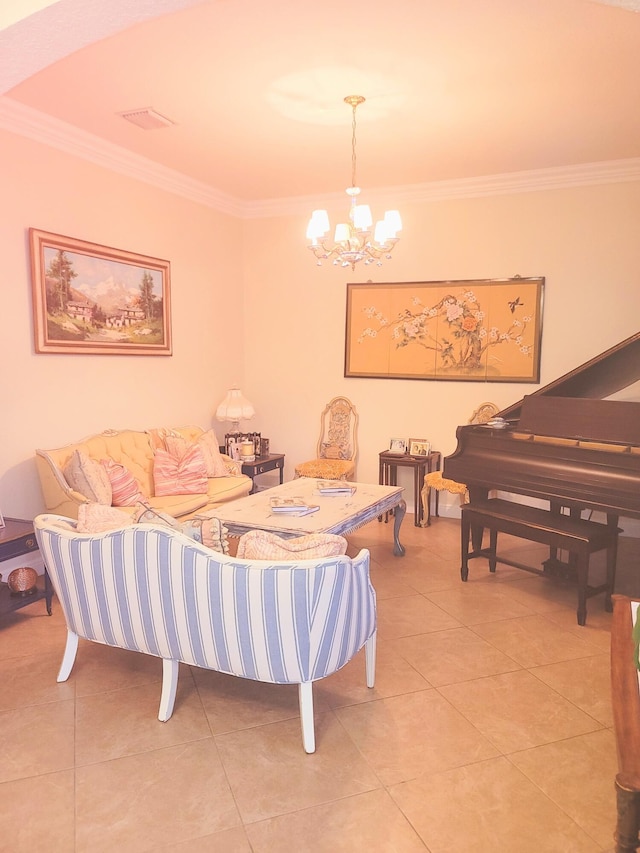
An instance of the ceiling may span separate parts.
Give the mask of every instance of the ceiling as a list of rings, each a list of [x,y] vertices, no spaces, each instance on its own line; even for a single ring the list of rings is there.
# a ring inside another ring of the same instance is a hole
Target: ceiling
[[[64,122],[85,141],[95,136],[128,155],[140,157],[221,194],[239,205],[341,192],[351,181],[351,110],[342,100],[352,93],[367,97],[357,113],[357,181],[363,189],[395,188],[640,158],[640,3],[633,0],[397,0],[391,6],[358,0],[312,3],[301,0],[113,0],[108,4],[61,0],[0,29],[0,101],[7,107],[36,110],[43,120]],[[146,131],[124,120],[119,113],[149,107],[174,123]]]

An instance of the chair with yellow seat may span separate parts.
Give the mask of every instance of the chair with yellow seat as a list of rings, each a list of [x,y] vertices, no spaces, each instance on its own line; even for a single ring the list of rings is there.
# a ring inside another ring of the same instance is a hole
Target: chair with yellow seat
[[[428,526],[430,522],[430,493],[432,488],[438,491],[446,491],[450,493],[459,495],[461,506],[469,501],[467,485],[444,477],[441,471],[434,471],[425,475],[421,496],[423,507],[423,526]],[[467,424],[481,424],[485,423],[495,416],[499,410],[495,404],[488,402],[484,402],[476,409]]]
[[[321,425],[315,459],[298,464],[295,468],[295,477],[303,477],[333,480],[355,480],[357,449],[357,435],[358,415],[354,405],[347,397],[336,396],[327,404],[321,415]]]

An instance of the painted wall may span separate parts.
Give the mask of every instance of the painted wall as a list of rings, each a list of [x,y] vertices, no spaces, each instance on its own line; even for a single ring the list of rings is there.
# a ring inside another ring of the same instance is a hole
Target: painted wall
[[[352,398],[360,414],[358,478],[378,481],[378,452],[387,447],[390,436],[427,438],[446,455],[455,449],[455,429],[485,399],[505,407],[538,386],[486,383],[345,379],[343,375],[346,283],[350,281],[407,281],[542,275],[546,277],[542,362],[543,385],[639,330],[640,183],[635,182],[480,198],[403,205],[404,234],[393,261],[380,268],[345,270],[331,266],[317,267],[305,246],[306,215],[240,221],[12,134],[1,133],[3,201],[0,211],[4,287],[2,297],[2,442],[0,446],[0,507],[6,515],[31,516],[43,509],[33,455],[35,447],[55,447],[104,428],[143,427],[192,422],[225,430],[212,419],[215,407],[231,384],[238,382],[257,409],[256,418],[247,424],[271,439],[272,450],[286,453],[286,479],[292,478],[294,463],[310,457],[315,449],[321,408],[336,393]],[[27,230],[30,226],[171,260],[174,356],[170,357],[135,357],[36,355],[33,347]],[[410,485],[407,471],[401,471],[401,484]]]
[[[427,437],[445,456],[456,448],[455,430],[481,402],[492,401],[502,408],[537,389],[538,385],[404,380],[347,379],[343,377],[346,283],[371,280],[380,282],[526,276],[546,277],[541,373],[541,384],[547,384],[640,329],[640,183],[635,182],[403,206],[404,232],[393,259],[381,268],[370,266],[353,272],[329,265],[317,266],[305,246],[304,217],[246,223],[245,284],[246,389],[255,404],[273,448],[287,453],[286,477],[293,477],[293,465],[314,453],[322,407],[333,395],[344,394],[356,404],[360,417],[358,479],[378,481],[378,452],[388,447],[389,437]],[[405,469],[398,474],[411,496],[411,472]],[[338,208],[331,221],[345,214]],[[443,494],[444,513],[449,501]]]
[[[43,508],[33,449],[56,447],[105,428],[135,428],[192,423],[210,427],[216,407],[230,385],[243,379],[243,343],[241,267],[242,222],[13,134],[0,133],[3,202],[0,206],[2,273],[2,333],[0,343],[2,366],[2,440],[0,444],[0,509],[7,516],[31,517]],[[32,227],[171,260],[173,357],[35,354],[32,333],[31,295],[27,230]]]

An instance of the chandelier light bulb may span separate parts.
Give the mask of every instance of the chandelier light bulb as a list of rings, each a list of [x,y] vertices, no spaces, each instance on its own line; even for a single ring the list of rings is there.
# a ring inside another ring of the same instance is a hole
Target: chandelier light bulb
[[[356,184],[356,108],[366,100],[363,96],[355,95],[343,99],[352,109],[352,185],[345,190],[350,199],[349,222],[336,225],[333,244],[326,239],[331,230],[327,210],[314,210],[307,227],[306,236],[309,241],[308,246],[317,260],[317,265],[322,266],[322,260],[331,259],[334,265],[355,269],[355,264],[363,260],[366,265],[373,263],[381,267],[383,259],[391,259],[391,252],[399,239],[398,232],[402,230],[402,223],[399,211],[395,210],[386,211],[383,219],[377,222],[372,236],[373,217],[369,205],[355,203],[361,191]]]

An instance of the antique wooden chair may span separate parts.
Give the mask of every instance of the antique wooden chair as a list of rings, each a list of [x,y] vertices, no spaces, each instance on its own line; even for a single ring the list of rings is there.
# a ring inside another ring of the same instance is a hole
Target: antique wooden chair
[[[467,485],[444,477],[440,471],[434,471],[425,475],[421,496],[423,507],[423,526],[428,526],[430,522],[430,493],[432,488],[438,491],[446,491],[460,496],[460,504],[464,505],[469,499]],[[483,402],[473,413],[467,424],[484,424],[497,414],[499,408],[491,402]]]
[[[339,396],[332,399],[323,410],[321,417],[321,428],[316,451],[316,458],[296,465],[295,470],[295,477],[305,477],[332,480],[355,480],[357,449],[357,434],[358,416],[354,405],[347,397]]]

